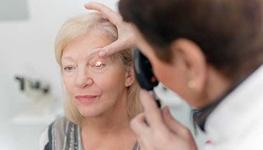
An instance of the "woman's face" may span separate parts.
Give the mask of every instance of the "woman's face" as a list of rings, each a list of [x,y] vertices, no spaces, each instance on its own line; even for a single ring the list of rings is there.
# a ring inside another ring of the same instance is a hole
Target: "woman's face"
[[[73,103],[84,117],[94,117],[99,116],[112,111],[115,111],[117,107],[126,107],[127,95],[127,88],[131,83],[131,79],[133,83],[133,81],[127,74],[127,69],[122,63],[120,59],[116,57],[115,59],[109,58],[97,58],[96,48],[102,47],[112,42],[112,39],[97,32],[93,32],[77,38],[70,42],[63,51],[61,62],[62,75],[64,80],[65,87],[70,96],[73,101]]]

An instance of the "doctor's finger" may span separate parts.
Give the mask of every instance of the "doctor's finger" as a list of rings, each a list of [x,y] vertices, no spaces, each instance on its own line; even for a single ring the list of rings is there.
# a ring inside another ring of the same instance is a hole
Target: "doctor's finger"
[[[118,25],[121,21],[122,23],[122,19],[120,15],[116,12],[112,10],[108,7],[102,4],[95,2],[92,2],[88,3],[84,5],[86,9],[96,10],[100,12],[111,22],[116,25]]]
[[[144,113],[140,113],[142,114],[139,114],[135,117],[134,117],[130,123],[130,125],[132,129],[138,137],[138,138],[142,139],[140,138],[143,137],[149,134],[150,133],[150,129],[148,125],[145,120],[145,116]]]
[[[131,47],[130,45],[127,45],[127,42],[125,42],[122,40],[119,39],[110,44],[100,49],[100,52],[98,53],[100,57],[104,57],[109,56],[113,54],[122,50],[123,50],[127,49]]]
[[[150,92],[144,91],[146,90],[141,90],[140,95],[141,102],[143,106],[146,120],[149,126],[155,131],[160,131],[164,133],[168,131],[167,130],[163,121],[161,111],[158,107],[154,99],[149,93]]]
[[[168,107],[167,106],[163,108],[162,111],[164,122],[168,128],[171,132],[182,136],[189,136],[187,135],[191,134],[189,130],[183,125],[174,118],[171,113]]]

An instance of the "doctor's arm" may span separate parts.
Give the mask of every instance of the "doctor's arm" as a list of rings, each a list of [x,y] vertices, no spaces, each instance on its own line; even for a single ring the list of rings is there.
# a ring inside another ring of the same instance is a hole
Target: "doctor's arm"
[[[107,56],[119,51],[122,50],[134,47],[135,43],[135,36],[131,29],[131,24],[127,23],[125,23],[120,15],[116,12],[115,12],[106,6],[102,4],[94,2],[90,2],[90,3],[85,4],[85,8],[91,10],[95,10],[101,13],[107,19],[117,27],[118,35],[118,39],[114,42],[100,49],[100,51],[99,55],[102,56]]]

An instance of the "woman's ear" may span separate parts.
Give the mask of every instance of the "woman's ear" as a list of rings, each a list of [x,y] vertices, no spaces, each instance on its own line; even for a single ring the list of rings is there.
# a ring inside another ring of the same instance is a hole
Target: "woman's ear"
[[[125,76],[126,80],[125,81],[125,86],[127,87],[131,86],[134,82],[135,81],[135,77],[134,70],[132,66],[130,66],[127,70]]]
[[[189,89],[199,93],[204,90],[207,76],[207,72],[206,61],[205,57],[202,51],[198,45],[192,41],[191,41],[187,39],[178,39],[172,43],[171,46],[172,52],[174,56],[172,60],[179,64],[177,65],[183,65],[185,78],[186,80],[186,85]],[[180,62],[176,62],[178,61],[180,61]]]

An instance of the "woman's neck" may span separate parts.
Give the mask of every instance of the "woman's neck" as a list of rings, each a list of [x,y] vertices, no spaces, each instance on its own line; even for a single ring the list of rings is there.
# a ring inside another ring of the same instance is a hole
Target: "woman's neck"
[[[95,134],[104,136],[104,135],[112,133],[117,133],[123,129],[125,129],[129,127],[129,120],[127,115],[128,114],[124,112],[122,113],[121,113],[114,115],[107,114],[106,116],[102,116],[94,118],[87,118],[81,122],[81,128],[82,132],[85,132],[85,134],[89,133],[89,134],[93,133]]]

